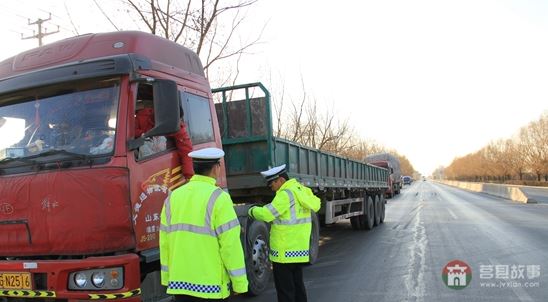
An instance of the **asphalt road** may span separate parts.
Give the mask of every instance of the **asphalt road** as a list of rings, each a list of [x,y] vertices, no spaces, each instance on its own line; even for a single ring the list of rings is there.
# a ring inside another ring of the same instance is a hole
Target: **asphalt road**
[[[335,301],[536,301],[548,301],[548,204],[520,204],[483,194],[473,193],[427,181],[418,181],[405,188],[400,195],[388,201],[385,223],[370,231],[353,231],[349,223],[339,223],[321,229],[322,244],[318,263],[305,269],[305,281],[310,302]],[[472,278],[467,287],[458,290],[447,287],[442,279],[442,269],[451,261],[456,259],[463,261],[470,267]],[[236,297],[236,301],[262,302],[277,300],[273,285],[260,297]]]

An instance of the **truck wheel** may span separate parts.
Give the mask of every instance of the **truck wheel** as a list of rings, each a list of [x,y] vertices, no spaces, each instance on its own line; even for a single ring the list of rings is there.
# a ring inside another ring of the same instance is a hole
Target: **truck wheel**
[[[354,231],[355,230],[359,230],[363,229],[362,227],[361,220],[361,216],[354,216],[350,218],[351,225]]]
[[[367,197],[365,194],[364,198],[364,202],[362,206],[363,208],[363,214],[361,214],[357,216],[350,217],[351,227],[352,225],[353,230],[362,230],[366,229],[365,224],[367,208]]]
[[[375,212],[374,208],[374,204],[372,199],[371,196],[367,196],[366,203],[366,210],[363,217],[364,227],[367,230],[371,230],[374,226],[374,212]]]
[[[246,266],[249,285],[248,290],[249,288],[248,294],[252,296],[256,296],[262,293],[267,288],[271,273],[271,265],[268,254],[269,246],[269,233],[267,225],[265,223],[258,221],[253,221],[247,231],[247,252]]]
[[[379,195],[374,195],[374,206],[375,210],[374,217],[374,226],[376,226],[380,224],[381,208]]]
[[[385,218],[385,213],[386,207],[385,205],[386,203],[384,198],[381,194],[380,205],[381,203],[381,208],[380,223],[383,223]]]
[[[319,237],[320,239],[319,229],[320,225],[319,224],[319,220],[317,214],[312,212],[311,215],[312,221],[312,225],[310,241],[309,258],[309,264],[313,264],[317,261],[319,253]]]
[[[172,297],[166,294],[166,287],[161,285],[161,280],[160,271],[152,271],[141,277],[141,288],[142,292],[140,301],[145,302],[149,302],[170,301]],[[13,302],[24,301],[29,301],[25,299],[21,300],[17,299],[15,300],[8,300]],[[4,302],[1,297],[0,302]]]

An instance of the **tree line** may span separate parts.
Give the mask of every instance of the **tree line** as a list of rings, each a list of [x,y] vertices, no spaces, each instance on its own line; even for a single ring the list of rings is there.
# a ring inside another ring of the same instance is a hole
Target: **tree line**
[[[492,182],[530,184],[535,184],[527,181],[532,181],[548,183],[548,110],[540,118],[521,128],[516,135],[507,139],[501,139],[493,141],[476,152],[455,158],[448,167],[437,170],[436,174],[443,174],[447,179],[463,181]]]

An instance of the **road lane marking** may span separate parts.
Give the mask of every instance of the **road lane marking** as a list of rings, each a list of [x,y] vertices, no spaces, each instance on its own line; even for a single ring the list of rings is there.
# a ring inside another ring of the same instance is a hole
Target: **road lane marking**
[[[447,209],[452,217],[456,220],[458,220],[458,217],[449,209]]]
[[[410,219],[405,225],[403,228],[403,229],[407,229],[410,224],[414,219],[420,212],[420,208],[421,210],[424,205],[422,204],[420,204],[412,210],[409,214],[410,215],[414,212],[415,212]]]
[[[413,298],[414,301],[421,302],[425,300],[426,290],[426,284],[425,280],[426,270],[426,252],[428,244],[428,239],[426,235],[426,230],[424,222],[421,218],[421,211],[417,211],[417,215],[412,226],[413,238],[412,245],[408,248],[409,254],[409,260],[407,264],[407,272],[404,276],[404,282],[409,296]]]

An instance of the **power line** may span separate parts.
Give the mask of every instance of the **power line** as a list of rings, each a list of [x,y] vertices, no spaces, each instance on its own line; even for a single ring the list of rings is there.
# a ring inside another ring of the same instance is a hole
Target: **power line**
[[[51,20],[51,13],[50,13],[48,18],[46,19],[42,19],[40,18],[35,21],[31,23],[29,18],[28,21],[28,25],[37,25],[38,27],[38,33],[32,36],[27,37],[23,37],[23,34],[21,34],[21,39],[25,40],[26,39],[30,39],[37,38],[39,43],[39,47],[43,45],[42,41],[43,37],[53,34],[58,33],[59,31],[59,25],[56,31],[47,33],[45,28],[43,33],[42,31],[42,23],[46,22]]]
[[[106,18],[117,31],[119,31],[118,27],[114,24],[114,23],[104,11],[100,5],[98,4],[96,0],[93,0],[93,1],[96,5],[97,7]]]
[[[15,12],[13,11],[17,11],[16,10],[5,5],[1,4],[0,3],[0,7],[3,7],[4,8],[3,13],[6,9],[7,10],[11,11],[14,13],[10,14],[20,18],[25,19],[26,19],[28,18],[21,15],[17,12]]]

